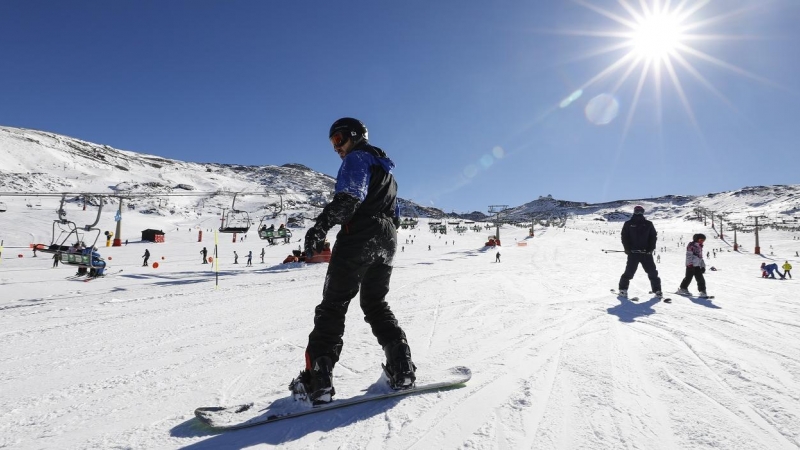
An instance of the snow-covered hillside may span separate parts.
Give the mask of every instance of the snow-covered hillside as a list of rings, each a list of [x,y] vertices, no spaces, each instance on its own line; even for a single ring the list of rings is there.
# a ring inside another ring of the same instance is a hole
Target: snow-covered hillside
[[[511,216],[521,221],[532,212],[568,213],[565,228],[536,227],[532,238],[525,227],[501,226],[502,248],[483,247],[491,230],[433,234],[424,218],[416,230],[402,230],[388,301],[406,332],[418,371],[462,365],[472,368],[473,378],[462,388],[365,404],[237,432],[216,433],[201,426],[192,415],[195,407],[286,398],[288,381],[304,366],[303,354],[325,278],[326,265],[280,264],[297,246],[306,228],[300,227],[289,244],[267,245],[252,230],[234,241],[228,233],[218,235],[219,274],[201,260],[201,248],[213,249],[220,210],[231,198],[167,197],[132,200],[136,208],[124,210],[122,232],[129,245],[106,247],[102,235],[96,244],[109,264],[109,276],[88,282],[71,278],[75,267],[53,267],[48,254],[33,255],[28,244],[50,241],[59,200],[53,197],[1,197],[0,238],[5,243],[0,268],[0,448],[139,449],[320,448],[385,449],[796,449],[800,447],[800,302],[797,280],[762,279],[761,262],[800,264],[800,232],[763,227],[760,232],[761,255],[753,254],[754,235],[740,233],[736,252],[731,234],[696,218],[696,208],[728,213],[726,220],[759,215],[774,223],[797,213],[797,186],[772,186],[694,197],[673,196],[589,205],[543,198],[514,209]],[[0,192],[110,192],[124,188],[170,192],[252,191],[271,172],[298,214],[315,211],[311,194],[332,188],[331,178],[298,166],[257,168],[185,163],[105,148],[46,133],[0,127]],[[639,271],[629,287],[639,303],[611,295],[624,268],[625,256],[601,250],[620,249],[619,230],[635,204],[643,204],[659,232],[658,268],[665,291],[675,291],[684,274],[684,247],[694,233],[706,233],[708,290],[716,299],[674,297],[671,305],[650,297],[647,276]],[[342,357],[334,372],[337,398],[354,397],[378,381],[383,354],[355,301],[349,310]],[[65,206],[67,216],[81,226],[96,219],[97,207],[76,200]],[[165,231],[165,243],[142,242],[139,233],[148,227]],[[250,211],[266,211],[269,197],[241,199]],[[113,212],[104,210],[98,228],[115,231]],[[141,266],[145,248],[159,265]],[[296,170],[321,188],[293,179]],[[248,251],[253,253],[253,267],[245,265]]]

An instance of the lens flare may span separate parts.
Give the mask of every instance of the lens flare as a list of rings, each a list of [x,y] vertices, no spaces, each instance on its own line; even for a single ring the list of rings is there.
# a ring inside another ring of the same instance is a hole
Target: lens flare
[[[471,178],[475,177],[478,173],[478,168],[475,164],[471,164],[466,167],[465,167],[463,172],[465,177],[470,178]]]
[[[586,106],[584,111],[587,119],[592,123],[598,125],[606,125],[612,122],[617,117],[619,110],[619,104],[614,96],[607,94],[600,94],[589,101]]]

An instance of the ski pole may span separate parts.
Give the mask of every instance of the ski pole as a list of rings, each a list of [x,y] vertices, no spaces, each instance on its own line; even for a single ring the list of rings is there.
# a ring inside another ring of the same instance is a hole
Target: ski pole
[[[605,253],[623,253],[626,251],[622,250],[610,250],[600,249]]]

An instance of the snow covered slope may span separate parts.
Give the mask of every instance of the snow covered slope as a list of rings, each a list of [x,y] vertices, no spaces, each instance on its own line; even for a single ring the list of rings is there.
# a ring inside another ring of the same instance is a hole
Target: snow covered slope
[[[243,242],[220,241],[219,288],[210,266],[201,264],[200,248],[213,245],[209,237],[198,243],[194,226],[168,230],[166,244],[134,242],[122,247],[100,248],[116,275],[86,283],[65,279],[74,270],[51,267],[51,260],[26,251],[5,249],[0,267],[0,448],[143,449],[307,448],[466,449],[512,448],[791,449],[800,446],[800,302],[797,281],[761,280],[759,266],[762,261],[800,263],[800,243],[792,233],[765,229],[761,237],[765,255],[731,251],[731,241],[710,238],[705,249],[716,251],[707,264],[720,270],[706,272],[712,300],[677,298],[669,305],[649,297],[647,277],[640,272],[631,283],[631,293],[642,298],[638,304],[610,295],[624,267],[624,255],[602,253],[600,249],[619,248],[619,224],[576,217],[563,229],[536,229],[536,238],[526,239],[525,229],[503,227],[504,248],[484,249],[485,233],[434,235],[423,228],[403,232],[388,300],[408,335],[418,371],[464,364],[473,370],[473,379],[464,388],[368,404],[233,433],[215,434],[198,425],[193,416],[194,407],[281,398],[288,395],[287,383],[303,367],[303,352],[324,281],[325,265],[278,264],[295,244],[266,247],[265,263],[260,263],[261,242],[251,235]],[[383,354],[355,302],[349,310],[343,355],[335,370],[337,393],[354,396],[378,381]],[[656,219],[662,251],[659,267],[665,290],[676,289],[683,273],[684,243],[695,232],[711,233],[701,222],[678,219]],[[141,267],[143,249],[149,249],[160,268]],[[247,251],[255,254],[253,268],[244,265]],[[233,250],[239,251],[239,265],[233,265]]]

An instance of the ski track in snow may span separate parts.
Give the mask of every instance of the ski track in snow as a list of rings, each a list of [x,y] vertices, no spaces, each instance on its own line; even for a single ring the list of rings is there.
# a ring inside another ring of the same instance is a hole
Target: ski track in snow
[[[267,247],[266,264],[233,265],[225,255],[259,253],[262,242],[221,242],[220,286],[215,288],[212,267],[198,264],[196,236],[172,232],[166,244],[139,244],[103,250],[124,273],[80,286],[64,278],[71,269],[51,269],[49,258],[4,259],[0,268],[0,347],[0,448],[173,448],[206,449],[256,447],[376,449],[501,449],[648,448],[788,449],[800,447],[800,304],[794,283],[772,283],[742,274],[758,272],[759,256],[724,252],[709,262],[722,270],[706,274],[713,301],[678,297],[669,305],[648,296],[649,282],[640,268],[631,284],[631,294],[641,296],[638,304],[609,295],[624,267],[624,256],[599,252],[618,245],[620,223],[571,220],[567,229],[539,230],[524,248],[514,245],[525,238],[525,230],[503,227],[502,263],[495,263],[495,251],[481,249],[486,234],[471,232],[455,237],[456,246],[423,229],[400,231],[400,236],[415,239],[398,254],[388,301],[408,336],[417,368],[467,365],[474,378],[462,388],[369,403],[255,428],[218,434],[201,427],[193,418],[194,407],[255,401],[261,405],[286,396],[288,382],[303,366],[303,354],[324,280],[326,265],[278,265],[291,246]],[[339,395],[357,395],[379,379],[383,354],[362,317],[357,298],[350,304],[341,359],[334,372]],[[656,222],[665,251],[658,266],[666,293],[676,287],[683,274],[683,251],[674,244],[697,230],[698,225],[677,220]],[[772,232],[776,250],[792,248],[790,235]],[[140,267],[145,246],[162,268]]]

